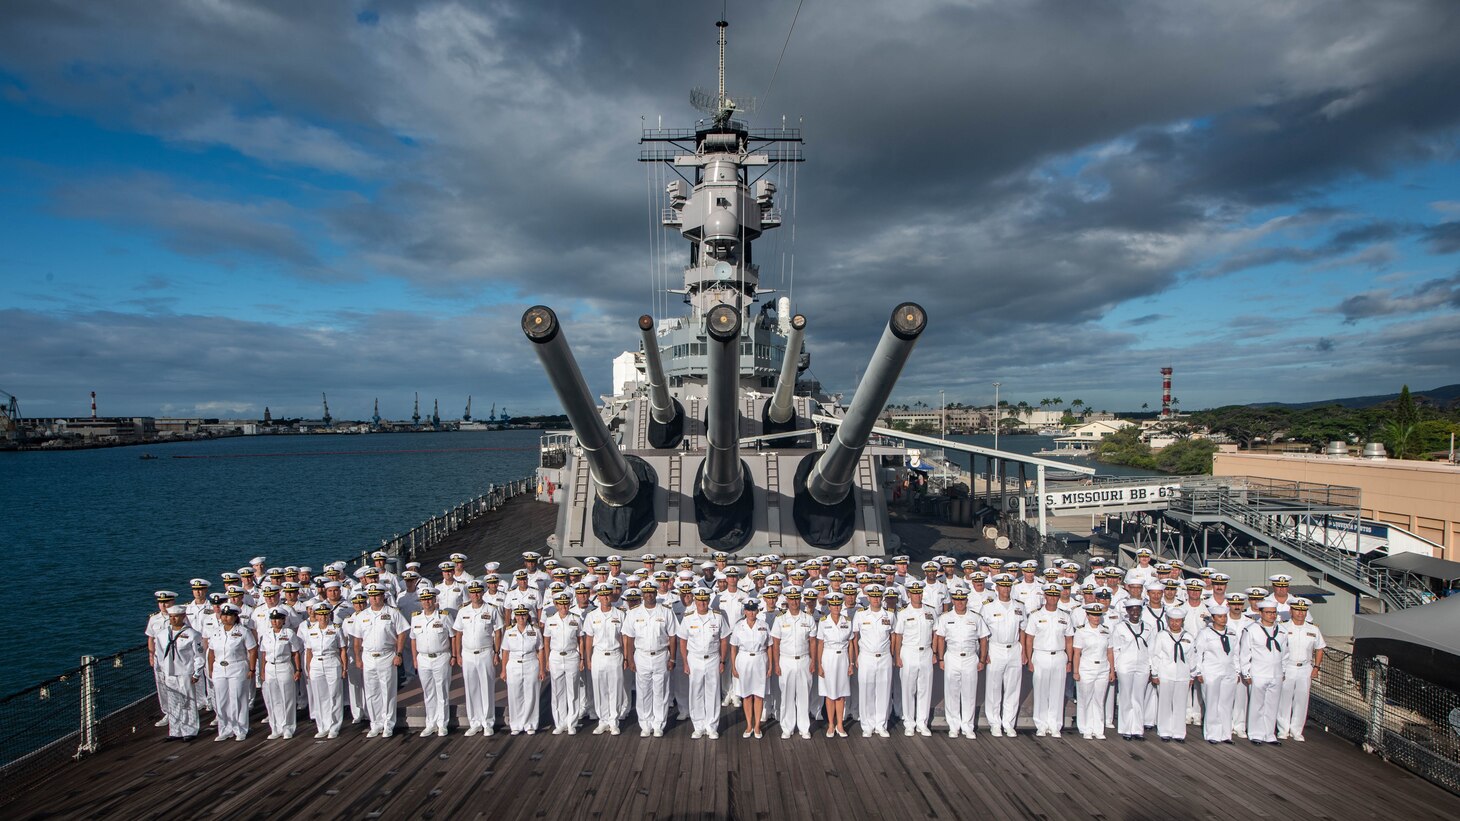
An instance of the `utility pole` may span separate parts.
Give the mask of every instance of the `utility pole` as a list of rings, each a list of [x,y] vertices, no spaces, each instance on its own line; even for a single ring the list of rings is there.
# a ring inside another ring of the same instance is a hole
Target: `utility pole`
[[[999,430],[1001,421],[999,407],[999,390],[1001,383],[997,381],[991,383],[995,389],[994,417],[994,449],[997,450],[999,446]]]
[[[940,389],[941,419],[941,423],[940,438],[946,438],[947,436],[946,398],[945,391]]]

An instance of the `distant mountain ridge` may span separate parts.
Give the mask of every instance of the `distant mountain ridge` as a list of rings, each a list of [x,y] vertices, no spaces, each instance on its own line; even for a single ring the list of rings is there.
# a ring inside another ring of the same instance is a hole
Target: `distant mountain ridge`
[[[1278,407],[1298,410],[1335,405],[1339,405],[1350,408],[1361,409],[1383,404],[1398,399],[1399,393],[1342,398],[1300,403],[1288,403],[1274,402],[1252,403],[1249,407],[1267,408]],[[1417,402],[1422,398],[1440,406],[1446,406],[1460,399],[1460,383],[1427,390],[1411,390],[1411,395]]]

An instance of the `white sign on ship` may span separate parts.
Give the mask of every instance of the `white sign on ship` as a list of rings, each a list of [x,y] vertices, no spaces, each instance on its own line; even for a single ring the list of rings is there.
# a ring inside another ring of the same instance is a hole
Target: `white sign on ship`
[[[1180,489],[1180,484],[1171,483],[1107,488],[1089,487],[1065,491],[1047,492],[1044,497],[1044,508],[1051,511],[1099,507],[1133,505],[1164,501],[1176,496]],[[1028,502],[1031,507],[1037,504],[1038,496],[1030,496]]]

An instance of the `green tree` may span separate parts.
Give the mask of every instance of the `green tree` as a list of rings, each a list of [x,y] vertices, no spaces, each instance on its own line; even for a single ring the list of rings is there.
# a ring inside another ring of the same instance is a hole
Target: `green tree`
[[[1413,459],[1419,456],[1418,440],[1416,433],[1417,425],[1413,423],[1405,424],[1396,419],[1387,424],[1384,428],[1381,439],[1389,455],[1399,459]]]
[[[1180,440],[1164,448],[1155,454],[1156,467],[1164,472],[1181,475],[1196,475],[1212,473],[1213,455],[1216,451],[1216,443],[1204,438],[1190,438]]]
[[[1395,405],[1394,414],[1394,421],[1403,426],[1411,426],[1420,423],[1419,415],[1406,383],[1402,388]]]
[[[1141,432],[1139,426],[1129,426],[1102,440],[1096,447],[1096,458],[1104,462],[1154,470],[1157,466],[1150,447],[1141,440]]]

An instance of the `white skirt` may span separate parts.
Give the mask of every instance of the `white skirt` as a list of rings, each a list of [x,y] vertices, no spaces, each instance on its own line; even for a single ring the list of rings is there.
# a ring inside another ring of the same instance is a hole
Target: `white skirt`
[[[766,692],[768,665],[765,651],[759,651],[753,655],[737,651],[735,669],[737,676],[734,681],[735,693],[737,697],[744,698],[752,696],[764,698]]]
[[[822,697],[834,699],[850,697],[851,693],[851,685],[848,667],[849,663],[848,650],[845,645],[839,648],[824,647],[820,661],[823,675],[818,678],[819,690]]]

